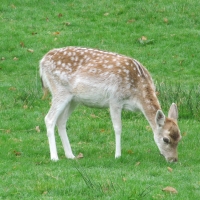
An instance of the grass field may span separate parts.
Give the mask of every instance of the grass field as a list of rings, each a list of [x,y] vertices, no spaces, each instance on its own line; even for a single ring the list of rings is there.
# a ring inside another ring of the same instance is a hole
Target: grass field
[[[198,0],[156,0],[127,1],[117,0],[86,1],[75,0],[61,1],[16,0],[10,1],[2,0],[0,7],[0,124],[0,199],[72,199],[76,200],[101,199],[123,199],[127,200],[144,199],[178,199],[191,200],[200,198],[200,159],[199,155],[200,87],[200,71],[199,66],[200,44],[200,17]],[[41,100],[42,92],[38,69],[38,64],[43,55],[51,49],[66,46],[79,46],[96,48],[127,55],[140,61],[151,73],[158,90],[158,97],[166,115],[172,102],[177,103],[179,110],[179,125],[183,137],[179,145],[179,161],[175,163],[168,163],[160,156],[147,122],[142,114],[123,111],[122,156],[119,160],[114,158],[114,134],[108,110],[93,109],[80,106],[73,113],[67,125],[69,138],[75,155],[82,153],[84,158],[76,160],[66,159],[57,133],[57,144],[60,161],[56,162],[50,160],[44,117],[48,111],[51,99]],[[162,190],[168,186],[175,188],[178,193],[171,193]]]

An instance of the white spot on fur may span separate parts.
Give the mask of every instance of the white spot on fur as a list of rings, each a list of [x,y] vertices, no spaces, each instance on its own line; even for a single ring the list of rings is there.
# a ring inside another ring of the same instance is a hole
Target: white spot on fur
[[[129,70],[125,69],[123,71],[127,74],[129,74]]]
[[[118,73],[121,73],[122,70],[120,69],[118,69]]]
[[[116,62],[116,66],[119,67],[121,65],[120,62]]]
[[[124,78],[126,79],[124,80],[129,81],[129,78],[127,77]]]
[[[112,67],[113,69],[113,65],[106,65],[105,68],[111,69]]]
[[[76,63],[77,62],[79,58],[78,57],[77,55],[75,58]]]

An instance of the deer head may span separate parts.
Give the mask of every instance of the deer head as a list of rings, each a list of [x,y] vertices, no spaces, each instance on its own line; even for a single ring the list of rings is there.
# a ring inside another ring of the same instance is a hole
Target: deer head
[[[180,131],[177,124],[178,112],[176,104],[173,103],[170,108],[168,113],[168,117],[165,117],[165,116],[161,110],[158,110],[156,114],[155,120],[156,124],[157,125],[155,130],[154,131],[154,139],[159,149],[161,154],[164,156],[167,161],[172,162],[176,162],[178,159],[177,148],[178,142],[179,142],[181,138]]]

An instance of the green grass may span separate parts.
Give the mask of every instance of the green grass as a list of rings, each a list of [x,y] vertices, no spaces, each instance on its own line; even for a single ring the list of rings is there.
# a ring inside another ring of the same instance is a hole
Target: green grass
[[[200,27],[199,1],[195,0],[180,1],[160,0],[124,1],[120,0],[84,1],[75,0],[61,1],[39,1],[21,0],[8,1],[2,0],[0,7],[0,130],[0,178],[0,199],[116,199],[198,199],[200,195],[199,165],[200,161],[199,155],[200,85],[199,55]],[[113,129],[108,110],[92,109],[80,106],[74,111],[67,125],[68,132],[73,151],[77,155],[82,152],[85,158],[77,160],[69,160],[65,158],[63,149],[57,133],[57,145],[60,159],[57,163],[50,161],[49,150],[44,122],[44,118],[49,108],[50,98],[45,101],[41,101],[42,93],[38,70],[38,64],[43,55],[51,49],[64,46],[78,46],[98,48],[123,54],[133,57],[143,63],[151,73],[159,93],[158,97],[166,115],[172,101],[178,104],[179,112],[179,124],[183,137],[178,147],[179,155],[179,162],[175,164],[166,162],[159,154],[153,139],[153,135],[145,118],[139,113],[123,112],[122,155],[121,159],[114,159],[114,152],[115,146]],[[179,193],[172,194],[161,191],[167,186],[174,187]],[[168,167],[172,168],[172,172],[168,172]],[[147,40],[141,40],[143,35]],[[38,126],[40,131],[35,130]]]

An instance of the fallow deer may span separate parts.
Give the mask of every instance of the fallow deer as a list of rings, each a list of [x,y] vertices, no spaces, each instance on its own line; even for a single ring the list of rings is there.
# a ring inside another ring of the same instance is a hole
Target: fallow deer
[[[40,74],[43,86],[44,96],[49,90],[52,95],[52,101],[50,109],[45,118],[47,133],[50,149],[51,160],[58,160],[57,150],[56,146],[54,130],[56,125],[64,148],[65,154],[67,158],[75,158],[70,145],[66,130],[66,123],[70,115],[78,104],[82,104],[91,107],[98,107],[100,108],[109,107],[112,122],[114,127],[116,147],[115,148],[115,157],[121,157],[121,133],[122,129],[121,120],[121,115],[122,109],[133,111],[140,110],[144,115],[148,121],[154,133],[154,139],[160,152],[168,162],[176,162],[178,159],[177,150],[177,146],[181,136],[177,122],[178,112],[176,104],[172,103],[167,118],[163,113],[156,95],[154,83],[147,69],[139,62],[132,58],[115,53],[107,52],[95,49],[76,47],[66,47],[64,48],[54,49],[50,51],[44,56],[40,62]]]

